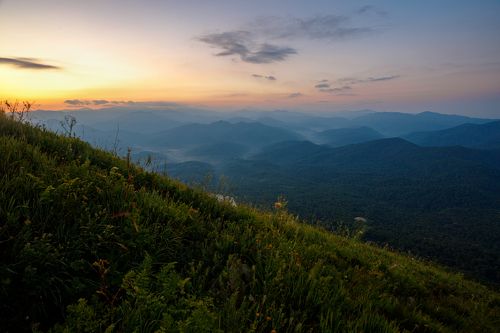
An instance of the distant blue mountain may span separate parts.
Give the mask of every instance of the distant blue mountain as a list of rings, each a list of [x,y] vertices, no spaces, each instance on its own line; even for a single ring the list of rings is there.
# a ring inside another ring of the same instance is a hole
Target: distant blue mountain
[[[117,117],[107,120],[98,120],[91,125],[97,129],[115,131],[119,130],[131,131],[139,133],[151,133],[158,132],[183,125],[181,122],[170,119],[166,116],[148,111],[138,111],[134,112],[130,112],[118,115]]]
[[[203,144],[187,151],[187,155],[194,158],[205,161],[209,161],[213,163],[219,163],[224,162],[228,160],[238,158],[242,158],[245,154],[249,152],[250,148],[245,145],[233,142],[220,142],[216,143]]]
[[[430,112],[424,112],[416,114],[401,113],[395,112],[379,112],[369,114],[356,118],[351,121],[352,125],[363,126],[370,127],[386,136],[400,136],[414,132],[440,130],[456,126],[467,123],[480,124],[489,122],[492,120],[455,115],[448,115]]]
[[[269,126],[256,122],[245,122],[231,123],[224,121],[219,121],[209,124],[191,124],[182,126],[150,136],[149,144],[152,146],[183,147],[196,146],[207,144],[212,144],[224,142],[231,142],[246,145],[252,147],[259,146],[263,146],[277,142],[291,140],[297,140],[301,138],[298,134],[285,129]]]
[[[308,141],[287,141],[283,142],[280,142],[266,147],[259,153],[252,157],[256,160],[263,160],[282,165],[294,164],[302,161],[306,161],[310,157],[320,153],[331,151],[331,148],[326,146],[318,145]]]
[[[277,143],[266,147],[258,154],[254,156],[254,160],[264,160],[274,164],[289,167],[316,167],[327,168],[333,172],[351,172],[355,171],[368,172],[380,172],[387,175],[410,171],[420,174],[424,172],[442,171],[459,169],[466,175],[472,167],[485,167],[500,170],[500,150],[486,151],[455,146],[456,147],[422,147],[401,138],[388,138],[334,148],[323,145],[317,145],[307,141],[298,142],[294,141]]]
[[[283,111],[255,112],[246,112],[242,111],[238,112],[239,118],[233,118],[233,121],[240,119],[254,120],[269,125],[301,132],[305,133],[313,131],[323,131],[333,129],[356,128],[368,127],[377,132],[383,137],[392,137],[405,135],[412,132],[442,130],[467,123],[477,124],[481,124],[492,121],[491,119],[474,118],[457,115],[450,115],[431,112],[424,112],[416,114],[393,112],[376,112],[368,110],[337,113],[312,114]]]
[[[326,144],[333,147],[337,147],[352,144],[360,143],[374,140],[383,138],[384,136],[380,133],[376,131],[371,128],[363,126],[363,127],[350,128],[346,128],[332,129],[321,132],[316,135],[320,143]]]
[[[457,145],[470,148],[489,149],[500,149],[500,120],[483,124],[465,124],[455,127],[439,131],[433,131],[412,133],[405,136],[406,139],[417,144],[424,146],[455,146]]]

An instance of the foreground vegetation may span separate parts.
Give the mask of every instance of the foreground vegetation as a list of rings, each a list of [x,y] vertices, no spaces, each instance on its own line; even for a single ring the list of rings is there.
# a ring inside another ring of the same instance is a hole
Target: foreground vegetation
[[[341,332],[494,332],[500,325],[500,295],[494,291],[430,264],[302,224],[277,205],[275,212],[260,212],[248,207],[221,203],[211,196],[161,176],[147,172],[107,153],[95,149],[75,138],[64,137],[14,121],[0,113],[0,331],[109,332],[241,332],[308,332],[312,331]]]

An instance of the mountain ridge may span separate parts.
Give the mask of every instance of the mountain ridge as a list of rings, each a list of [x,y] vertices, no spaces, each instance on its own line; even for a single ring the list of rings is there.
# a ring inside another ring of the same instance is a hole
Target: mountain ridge
[[[447,146],[458,145],[470,148],[491,149],[500,149],[500,121],[495,121],[482,124],[463,124],[450,128],[438,131],[431,131],[411,133],[403,137],[415,143],[425,146]]]

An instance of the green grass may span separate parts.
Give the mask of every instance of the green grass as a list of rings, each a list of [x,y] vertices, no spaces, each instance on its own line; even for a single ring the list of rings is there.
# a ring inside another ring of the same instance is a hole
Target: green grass
[[[0,114],[0,331],[109,332],[298,332],[496,332],[500,326],[500,295],[496,292],[432,264],[354,240],[338,236],[302,223],[285,211],[264,212],[245,206],[234,207],[218,202],[208,194],[143,170],[77,139],[62,137],[46,131],[16,122]]]

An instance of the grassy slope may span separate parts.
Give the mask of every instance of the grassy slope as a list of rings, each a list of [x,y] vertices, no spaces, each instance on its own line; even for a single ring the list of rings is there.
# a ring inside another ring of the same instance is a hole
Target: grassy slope
[[[195,332],[218,331],[300,332],[304,331],[375,332],[411,331],[416,332],[494,332],[500,324],[500,297],[498,293],[429,264],[353,240],[340,237],[301,223],[283,211],[269,213],[221,204],[203,192],[191,189],[164,177],[148,173],[76,139],[65,138],[14,122],[0,115],[0,331],[39,330],[124,332],[136,329],[140,332],[167,331]]]

